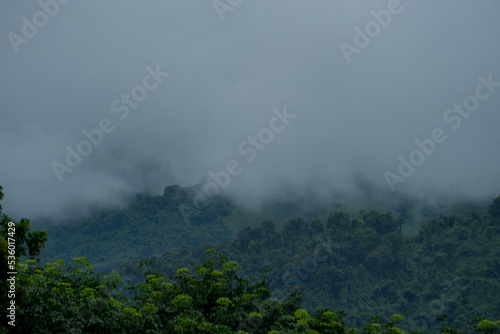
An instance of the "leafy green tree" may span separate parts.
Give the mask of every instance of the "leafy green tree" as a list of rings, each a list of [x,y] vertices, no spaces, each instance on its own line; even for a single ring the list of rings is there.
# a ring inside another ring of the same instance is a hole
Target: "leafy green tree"
[[[500,333],[500,321],[492,321],[485,319],[481,319],[474,327],[476,331],[476,332],[480,333],[491,334],[495,334]]]
[[[116,290],[120,280],[117,273],[106,277],[94,273],[92,267],[85,258],[75,258],[73,266],[68,266],[61,260],[41,266],[36,264],[36,261],[31,261],[26,265],[22,265],[20,274],[25,280],[26,295],[22,298],[19,310],[19,322],[16,329],[21,333],[41,333],[48,331],[55,333],[119,333],[126,323],[125,312],[122,305],[125,300]]]
[[[28,255],[32,259],[39,256],[47,238],[47,233],[42,231],[30,232],[30,221],[24,218],[17,222],[13,222],[10,217],[3,213],[1,203],[0,204],[0,266],[1,280],[0,284],[1,308],[0,314],[3,322],[7,319],[7,308],[12,306],[11,302],[16,302],[16,310],[19,299],[25,292],[23,291],[24,283],[20,277],[7,273],[14,272],[18,272],[20,263],[24,257]],[[0,185],[0,202],[3,198],[3,189]],[[15,283],[15,285],[11,285],[8,279]]]
[[[436,319],[442,323],[442,327],[440,329],[440,333],[443,334],[462,334],[463,332],[464,331],[454,328],[447,322],[448,316],[447,314],[443,314],[436,317]]]
[[[379,316],[373,316],[368,323],[363,329],[363,334],[405,334],[402,330],[396,327],[396,322],[403,320],[402,316],[398,314],[394,314],[388,322],[384,325],[380,324],[381,320]]]

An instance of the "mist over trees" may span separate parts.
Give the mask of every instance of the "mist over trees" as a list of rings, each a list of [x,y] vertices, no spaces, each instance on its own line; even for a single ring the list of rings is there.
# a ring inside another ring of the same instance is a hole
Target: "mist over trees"
[[[500,0],[289,1],[215,0],[204,1],[38,0],[0,2],[0,167],[0,334],[158,333],[359,334],[500,333],[500,130],[500,42]]]
[[[462,333],[472,330],[479,333],[499,333],[500,287],[500,253],[499,196],[488,206],[486,215],[472,211],[455,215],[438,215],[422,223],[418,235],[403,235],[402,230],[405,219],[390,212],[383,213],[372,210],[362,210],[356,214],[338,211],[323,219],[298,217],[287,220],[279,230],[273,221],[265,220],[232,233],[230,228],[214,230],[215,226],[226,226],[239,207],[222,198],[214,198],[206,209],[193,216],[189,223],[197,228],[176,234],[179,228],[173,221],[183,218],[178,206],[189,191],[180,187],[171,187],[160,197],[138,196],[135,203],[126,208],[98,212],[82,221],[89,230],[69,225],[49,226],[49,232],[31,231],[29,219],[14,222],[2,212],[2,294],[11,290],[7,278],[9,225],[15,225],[16,241],[16,276],[14,326],[4,325],[3,332],[22,333],[139,333],[356,333],[423,333],[427,332]],[[150,213],[141,225],[142,233],[172,233],[173,239],[156,244],[157,254],[127,252],[127,241],[142,243],[134,237],[139,231],[127,229],[128,224],[138,225],[134,218]],[[69,254],[58,242],[50,245],[51,231],[59,238],[73,244],[72,233],[81,238],[90,233],[93,237],[65,261],[57,259],[58,255],[67,258]],[[102,239],[97,237],[107,231],[120,231],[121,235]],[[3,318],[8,319],[10,304],[4,298]],[[40,262],[40,256],[48,245],[51,256]],[[97,270],[85,256],[86,251],[102,269]],[[189,236],[197,232],[203,234],[198,241]],[[103,229],[96,232],[90,230],[99,226]],[[115,265],[120,271],[108,271]]]

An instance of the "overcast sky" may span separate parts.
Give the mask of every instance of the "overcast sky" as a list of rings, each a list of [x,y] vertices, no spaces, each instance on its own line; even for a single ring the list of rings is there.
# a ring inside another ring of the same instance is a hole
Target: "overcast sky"
[[[215,4],[206,0],[168,1],[96,0],[74,1],[56,6],[48,0],[45,15],[39,2],[7,0],[0,3],[0,183],[5,189],[4,211],[14,217],[58,216],[68,205],[84,207],[91,203],[116,204],[132,193],[146,191],[159,195],[168,184],[195,185],[212,171],[225,170],[228,161],[238,161],[241,173],[232,176],[225,192],[241,200],[254,203],[290,194],[339,192],[354,194],[367,187],[392,196],[400,194],[431,195],[440,194],[488,199],[500,195],[500,86],[485,81],[500,82],[500,4],[495,0],[389,1],[318,0],[224,1]],[[419,164],[404,182],[394,181],[392,190],[383,174],[399,175],[400,155],[407,161],[417,146],[414,141],[432,138],[433,129],[442,129],[439,138],[445,142],[427,146],[429,155],[413,153],[413,161]],[[109,132],[93,138],[99,144],[72,169],[66,162],[67,146],[74,150],[85,137],[82,131],[101,127]],[[446,110],[466,100],[473,112]],[[252,156],[248,136],[257,136],[254,159],[247,161]],[[121,96],[133,93],[140,101],[123,102]],[[284,121],[276,117],[285,111],[289,116]],[[58,179],[54,166],[62,168]]]

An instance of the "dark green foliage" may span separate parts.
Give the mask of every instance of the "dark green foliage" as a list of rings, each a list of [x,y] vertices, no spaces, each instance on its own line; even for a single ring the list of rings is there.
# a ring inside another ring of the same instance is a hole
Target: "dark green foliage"
[[[221,222],[220,218],[227,214],[231,205],[228,201],[221,198],[215,198],[204,210],[198,210],[193,206],[192,201],[194,195],[191,189],[181,188],[177,186],[166,187],[163,196],[153,196],[142,194],[137,195],[127,208],[102,209],[96,212],[91,216],[61,225],[52,225],[47,223],[46,229],[50,236],[42,261],[49,261],[60,259],[69,261],[74,257],[87,257],[95,266],[96,270],[104,272],[110,272],[117,269],[125,261],[134,259],[138,260],[163,253],[167,249],[179,249],[181,244],[185,244],[194,247],[211,242],[229,242],[233,237],[233,233]]]
[[[75,265],[67,266],[61,261],[40,266],[31,261],[28,265],[22,265],[19,274],[25,282],[26,293],[20,301],[17,326],[8,328],[14,333],[238,333],[253,333],[257,334],[274,333],[309,333],[354,334],[356,330],[345,326],[345,312],[324,308],[319,309],[313,314],[302,308],[300,293],[294,293],[283,302],[271,297],[271,292],[265,280],[255,282],[240,275],[240,266],[223,255],[219,255],[213,250],[207,250],[205,260],[193,273],[187,268],[177,269],[175,275],[165,276],[149,273],[140,284],[127,288],[135,291],[136,298],[128,299],[117,289],[120,279],[118,274],[107,276],[95,273],[85,258],[74,259]],[[363,328],[362,334],[404,334],[397,323],[405,320],[401,315],[394,314],[384,323],[380,317],[372,316]],[[498,333],[500,321],[493,322],[482,318],[474,326],[478,333]],[[444,324],[439,333],[457,334],[463,332]],[[437,319],[445,323],[446,316]]]
[[[0,203],[0,292],[1,308],[0,315],[2,319],[2,325],[7,319],[7,307],[10,306],[10,301],[17,302],[18,298],[24,294],[24,281],[15,275],[7,274],[10,272],[17,272],[22,258],[28,256],[32,259],[39,255],[47,239],[47,233],[42,231],[30,232],[30,221],[24,218],[17,222],[13,222],[10,217],[4,214]],[[15,290],[11,290],[11,286],[8,279],[13,279],[15,276]],[[3,189],[0,185],[0,201],[3,199]]]
[[[500,196],[494,200],[489,209],[489,213],[492,218],[496,220],[499,220],[500,218]]]
[[[24,219],[15,225],[19,241],[16,263],[23,256],[25,264],[18,265],[20,287],[18,301],[16,333],[228,333],[353,333],[356,326],[364,333],[418,333],[437,332],[455,334],[474,330],[480,333],[499,333],[500,322],[475,317],[497,318],[500,313],[500,230],[497,213],[499,198],[494,201],[487,216],[475,211],[460,215],[441,215],[422,222],[418,236],[402,236],[403,219],[393,213],[362,210],[357,216],[339,211],[323,219],[298,217],[288,220],[279,231],[272,221],[264,220],[259,226],[242,228],[234,237],[220,218],[229,215],[234,206],[222,198],[215,198],[203,211],[184,206],[192,200],[192,192],[173,185],[160,197],[140,195],[125,209],[102,210],[69,229],[65,226],[50,228],[49,245],[52,237],[64,242],[56,242],[46,258],[73,257],[70,267],[59,260],[42,265],[26,259],[38,256],[46,237],[44,232],[30,232],[29,221]],[[2,215],[2,259],[7,259],[6,236],[9,217]],[[121,274],[102,275],[90,265],[94,260],[100,263],[100,269],[120,268]],[[92,256],[91,262],[81,256]]]
[[[118,305],[126,299],[117,292],[117,286],[121,280],[118,274],[114,274],[107,277],[101,274],[94,274],[92,267],[85,258],[75,258],[72,266],[65,265],[63,261],[59,261],[47,264],[42,267],[32,263],[23,267],[20,274],[25,280],[25,294],[20,301],[16,330],[22,333],[41,333],[48,331],[55,333],[92,333],[117,332],[125,320]]]
[[[319,310],[317,316],[310,316],[306,310],[300,308],[301,295],[295,294],[283,302],[272,298],[267,282],[263,280],[255,282],[239,275],[240,265],[208,249],[206,261],[198,266],[195,275],[186,268],[178,269],[175,275],[166,277],[149,273],[140,284],[128,288],[136,291],[136,298],[128,299],[117,290],[120,279],[117,273],[108,277],[95,273],[85,258],[75,259],[75,266],[67,266],[61,261],[40,266],[33,263],[22,267],[20,274],[26,282],[26,293],[20,302],[18,314],[18,325],[11,330],[20,333],[257,333],[347,333],[341,311],[337,314],[329,309]]]
[[[328,218],[326,226],[316,219],[306,220],[299,218],[290,220],[281,231],[276,231],[272,223],[267,221],[255,228],[247,227],[240,231],[232,244],[210,245],[221,253],[229,255],[243,265],[245,274],[253,277],[264,268],[270,268],[267,278],[274,296],[284,298],[288,290],[295,285],[302,291],[305,307],[311,310],[327,306],[333,306],[347,310],[345,319],[349,325],[361,328],[368,317],[373,313],[381,314],[386,320],[396,313],[404,315],[406,320],[402,327],[436,331],[441,327],[435,316],[446,311],[453,320],[448,329],[455,327],[470,328],[470,319],[478,315],[493,317],[500,313],[500,302],[497,297],[500,293],[500,226],[486,217],[471,213],[464,217],[440,216],[430,220],[421,226],[420,234],[415,237],[404,237],[399,230],[401,220],[389,214],[380,214],[374,211],[362,211],[354,220],[346,213],[338,212]],[[204,246],[196,249],[186,248],[181,252],[166,252],[161,256],[154,258],[153,267],[162,272],[171,273],[179,266],[194,268],[194,264],[202,259]],[[133,280],[133,270],[127,272]],[[127,268],[133,268],[133,263],[128,263]]]

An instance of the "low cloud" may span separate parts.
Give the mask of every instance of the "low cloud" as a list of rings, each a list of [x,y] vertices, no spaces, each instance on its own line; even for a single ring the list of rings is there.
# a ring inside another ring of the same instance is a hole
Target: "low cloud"
[[[146,5],[131,1],[93,1],[60,3],[59,11],[25,43],[13,47],[8,34],[23,35],[24,16],[34,24],[33,15],[44,8],[38,3],[4,3],[0,5],[1,60],[0,93],[0,183],[5,187],[4,211],[15,217],[59,217],[97,205],[118,205],[137,192],[161,193],[170,184],[195,185],[210,174],[225,169],[228,161],[246,159],[238,151],[238,145],[268,126],[274,109],[286,109],[297,117],[231,179],[224,192],[238,201],[255,205],[276,198],[315,196],[326,201],[336,194],[369,194],[391,198],[406,195],[428,198],[455,197],[488,200],[500,194],[499,155],[500,91],[496,91],[454,131],[443,118],[448,109],[475,92],[479,76],[500,82],[500,45],[494,42],[500,29],[500,4],[488,1],[443,1],[436,3],[400,0],[401,10],[360,53],[353,53],[349,64],[340,46],[342,42],[354,45],[355,27],[364,28],[380,11],[388,8],[390,0],[356,4],[351,1],[304,3],[286,1],[262,2],[241,1],[221,17],[210,1],[175,2],[151,1]],[[444,129],[448,138],[392,192],[383,174],[387,171],[397,173],[400,155],[408,160],[417,140],[430,139],[434,128]],[[109,119],[115,127],[70,173],[63,173],[61,183],[51,164],[55,161],[65,165],[68,145],[76,151],[78,143],[86,138],[82,130],[98,129],[103,119]],[[142,85],[147,67],[157,66],[170,75],[142,100],[139,89],[134,92],[142,101],[123,119],[110,108],[114,100]],[[57,0],[41,0],[45,6]]]

